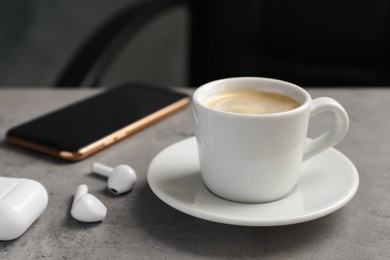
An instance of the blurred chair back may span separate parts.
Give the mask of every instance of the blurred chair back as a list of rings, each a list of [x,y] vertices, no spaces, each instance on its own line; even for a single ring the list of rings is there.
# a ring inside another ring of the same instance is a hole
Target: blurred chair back
[[[99,81],[110,64],[127,42],[144,24],[162,12],[180,4],[185,4],[188,8],[190,19],[188,75],[189,81],[187,85],[196,86],[215,79],[238,76],[254,76],[271,77],[290,81],[303,86],[390,86],[390,50],[390,2],[386,0],[356,1],[320,0],[316,1],[304,0],[293,1],[271,0],[247,0],[243,1],[231,0],[145,0],[131,5],[114,16],[94,32],[76,54],[55,83],[56,86],[99,85]]]

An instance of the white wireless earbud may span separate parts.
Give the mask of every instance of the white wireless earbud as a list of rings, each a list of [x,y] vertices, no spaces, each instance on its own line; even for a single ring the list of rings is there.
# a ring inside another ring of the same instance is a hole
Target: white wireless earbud
[[[92,164],[92,171],[102,176],[108,177],[108,181],[107,186],[109,190],[113,193],[117,195],[130,191],[133,187],[137,179],[137,176],[134,170],[130,166],[126,165],[120,165],[114,168],[113,168],[96,162]]]
[[[79,221],[86,222],[93,222],[102,221],[105,217],[107,212],[107,208],[105,207],[103,203],[94,196],[88,193],[88,187],[84,184],[78,186],[75,194],[71,209],[71,213],[72,217]]]

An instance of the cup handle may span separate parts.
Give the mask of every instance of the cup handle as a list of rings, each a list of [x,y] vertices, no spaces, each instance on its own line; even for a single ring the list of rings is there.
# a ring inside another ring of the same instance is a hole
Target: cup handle
[[[309,143],[306,144],[303,155],[303,162],[330,147],[336,144],[343,138],[347,131],[349,126],[349,119],[347,114],[344,108],[335,100],[331,98],[327,97],[320,97],[312,101],[312,106],[310,114],[310,117],[312,117],[323,112],[330,111],[334,113],[335,117],[334,123],[332,128],[323,134],[317,137]]]

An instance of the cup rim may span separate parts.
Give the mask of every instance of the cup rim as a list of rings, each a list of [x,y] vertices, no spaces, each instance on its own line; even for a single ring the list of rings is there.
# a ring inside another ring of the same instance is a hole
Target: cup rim
[[[203,108],[214,112],[215,113],[227,116],[240,117],[264,118],[269,117],[273,117],[286,116],[292,114],[298,113],[306,109],[309,105],[312,99],[310,95],[306,90],[299,86],[295,84],[282,80],[272,78],[264,77],[232,77],[226,78],[211,81],[200,86],[195,90],[192,96],[193,103]],[[286,111],[264,114],[246,114],[230,112],[217,110],[209,107],[199,100],[199,96],[205,88],[209,88],[212,85],[214,85],[228,81],[232,81],[234,80],[239,80],[248,81],[259,80],[263,82],[266,81],[274,82],[282,84],[287,85],[295,90],[300,92],[304,97],[304,101],[296,108]]]

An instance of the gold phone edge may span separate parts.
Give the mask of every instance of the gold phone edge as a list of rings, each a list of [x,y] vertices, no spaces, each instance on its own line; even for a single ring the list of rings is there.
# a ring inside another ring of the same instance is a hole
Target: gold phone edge
[[[84,147],[77,151],[63,151],[50,147],[15,137],[7,134],[5,138],[7,141],[16,145],[53,156],[63,159],[73,161],[79,161],[106,148],[135,133],[140,130],[157,122],[186,107],[191,101],[189,97],[186,97],[159,110],[117,131],[99,140]]]

